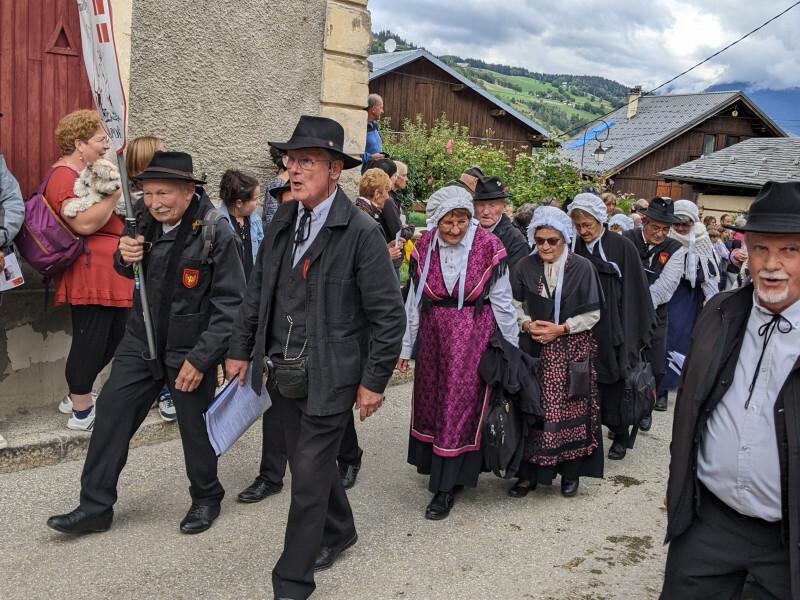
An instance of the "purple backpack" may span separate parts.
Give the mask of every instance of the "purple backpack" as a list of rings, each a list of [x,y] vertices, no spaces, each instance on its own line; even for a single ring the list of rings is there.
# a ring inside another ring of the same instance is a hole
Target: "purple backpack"
[[[23,227],[15,239],[15,244],[29,264],[41,274],[47,277],[63,272],[84,253],[84,239],[73,232],[53,209],[44,196],[44,192],[55,169],[51,169],[34,194],[25,201],[25,218]]]

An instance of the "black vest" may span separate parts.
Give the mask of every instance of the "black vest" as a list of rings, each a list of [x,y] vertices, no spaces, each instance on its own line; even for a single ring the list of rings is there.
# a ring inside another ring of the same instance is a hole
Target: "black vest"
[[[660,244],[649,249],[640,228],[623,232],[625,236],[634,243],[639,253],[648,282],[651,286],[658,279],[664,267],[674,253],[682,247],[681,243],[671,238],[667,238]]]

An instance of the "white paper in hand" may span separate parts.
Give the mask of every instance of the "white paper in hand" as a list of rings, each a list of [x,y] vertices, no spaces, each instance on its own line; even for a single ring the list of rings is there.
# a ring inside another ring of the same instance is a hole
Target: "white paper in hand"
[[[218,457],[225,453],[264,413],[271,405],[271,400],[266,389],[262,385],[261,394],[256,394],[250,384],[250,376],[251,364],[247,374],[245,386],[239,386],[238,379],[232,380],[220,393],[209,407],[204,416],[210,442]]]

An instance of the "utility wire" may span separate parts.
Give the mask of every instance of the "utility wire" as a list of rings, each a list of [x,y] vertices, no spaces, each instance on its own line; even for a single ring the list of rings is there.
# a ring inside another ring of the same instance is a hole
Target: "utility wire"
[[[752,30],[708,57],[649,91],[642,95],[650,95],[713,59],[744,40],[786,14],[791,10],[800,5],[800,0],[798,1]],[[565,137],[588,126],[594,122],[605,118],[622,108],[626,107],[634,101],[629,101],[622,105],[605,114],[563,133],[559,137]]]

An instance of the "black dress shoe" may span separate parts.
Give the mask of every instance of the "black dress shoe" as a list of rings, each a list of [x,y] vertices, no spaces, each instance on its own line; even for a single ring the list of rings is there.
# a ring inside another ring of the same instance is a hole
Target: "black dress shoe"
[[[615,441],[610,448],[608,454],[608,458],[611,460],[622,460],[626,455],[627,449],[625,445],[621,442]]]
[[[638,425],[638,429],[642,431],[646,432],[650,430],[652,425],[652,413],[641,419]]]
[[[561,492],[564,497],[572,497],[576,496],[578,491],[579,485],[579,479],[571,480],[561,477]]]
[[[508,496],[515,498],[522,498],[526,496],[532,490],[536,489],[536,483],[528,482],[528,485],[519,485],[524,480],[520,480],[513,487],[508,490]]]
[[[104,532],[110,529],[113,518],[113,509],[109,509],[102,513],[95,515],[88,515],[82,510],[78,508],[69,513],[50,517],[47,522],[47,526],[59,532],[70,534],[79,534],[95,532]]]
[[[277,484],[256,479],[251,485],[237,495],[238,501],[245,503],[254,503],[259,502],[271,495],[281,492],[283,487],[282,483]]]
[[[455,502],[456,494],[462,490],[463,486],[457,486],[448,492],[437,492],[434,496],[432,500],[426,508],[425,518],[431,520],[442,520],[448,517]]]
[[[342,552],[355,544],[358,539],[357,533],[355,532],[342,544],[335,546],[323,546],[320,551],[314,565],[314,571],[320,571],[328,569],[332,567]]]
[[[351,489],[355,485],[361,465],[359,464],[341,464],[339,467],[342,485],[345,490]]]
[[[210,528],[215,519],[220,515],[220,504],[210,506],[206,505],[192,504],[187,514],[180,524],[180,532],[187,534],[195,534],[203,532]]]
[[[657,396],[654,407],[654,410],[662,412],[667,411],[668,407],[668,394],[664,393]]]

